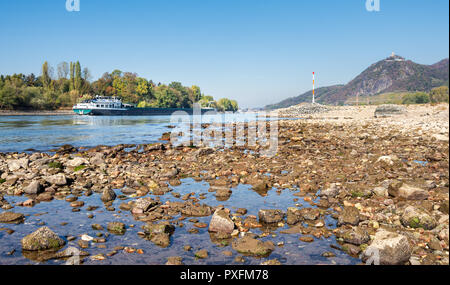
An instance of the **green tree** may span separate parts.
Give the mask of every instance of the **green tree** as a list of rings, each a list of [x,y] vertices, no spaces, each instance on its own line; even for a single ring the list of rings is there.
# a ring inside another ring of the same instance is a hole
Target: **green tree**
[[[443,86],[439,87],[432,89],[429,96],[430,96],[430,101],[433,103],[439,103],[444,102],[449,103],[449,87],[447,86]]]
[[[41,80],[44,87],[45,88],[49,88],[51,82],[51,78],[49,72],[49,66],[47,61],[43,63],[42,70]]]

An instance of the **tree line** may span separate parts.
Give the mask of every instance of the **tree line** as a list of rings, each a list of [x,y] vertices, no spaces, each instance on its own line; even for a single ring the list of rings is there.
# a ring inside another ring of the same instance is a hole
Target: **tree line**
[[[160,83],[156,84],[151,80],[140,77],[135,73],[116,70],[110,73],[106,72],[97,80],[92,82],[92,76],[89,68],[81,68],[80,61],[67,63],[63,62],[57,65],[56,72],[46,61],[43,65],[40,76],[19,74],[0,76],[0,109],[9,110],[52,110],[71,107],[78,102],[90,99],[97,95],[102,96],[114,96],[120,98],[126,103],[133,104],[141,108],[145,107],[166,108],[192,108],[194,103],[198,102],[203,107],[211,107],[221,111],[238,111],[238,103],[234,100],[223,98],[216,101],[212,96],[203,94],[198,86],[185,87],[179,82],[172,82],[168,85]]]
[[[434,88],[428,93],[422,92],[412,93],[407,95],[403,97],[402,102],[402,104],[415,104],[438,103],[449,103],[449,87],[447,86],[443,86],[435,88]]]

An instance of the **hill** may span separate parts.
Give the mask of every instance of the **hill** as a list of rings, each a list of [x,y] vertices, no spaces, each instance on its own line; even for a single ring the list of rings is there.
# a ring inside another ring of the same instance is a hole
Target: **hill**
[[[373,64],[347,84],[320,88],[316,90],[316,101],[323,104],[330,104],[332,105],[343,104],[350,98],[358,96],[367,97],[378,95],[385,93],[412,92],[422,91],[423,92],[429,92],[432,88],[449,84],[449,59],[442,60],[432,65],[426,65],[418,64],[410,60],[406,60],[402,57],[393,54],[392,56]],[[296,97],[286,99],[278,103],[266,106],[265,109],[273,109],[284,108],[305,102],[311,102],[312,91],[309,91]]]

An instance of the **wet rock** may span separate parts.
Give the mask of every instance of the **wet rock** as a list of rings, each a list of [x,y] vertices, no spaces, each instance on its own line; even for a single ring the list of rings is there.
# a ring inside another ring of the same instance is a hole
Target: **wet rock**
[[[128,195],[135,194],[137,191],[135,189],[128,187],[126,187],[122,189],[121,192],[126,195]]]
[[[221,187],[216,189],[216,193],[215,196],[221,198],[227,198],[231,196],[232,192],[229,188],[225,187]]]
[[[427,199],[429,195],[428,191],[425,190],[414,186],[409,185],[400,181],[395,181],[389,185],[388,191],[390,195],[394,197],[398,197],[410,200],[423,200]]]
[[[314,241],[314,238],[309,236],[303,236],[298,239],[303,242],[310,243]]]
[[[349,224],[352,225],[358,225],[358,224],[360,220],[359,210],[356,207],[346,206],[342,211],[339,216],[338,220],[338,224],[341,225]]]
[[[51,193],[48,193],[47,192],[39,194],[36,198],[37,201],[44,202],[48,202],[53,200],[53,197]]]
[[[114,191],[112,189],[106,188],[105,188],[101,197],[101,201],[105,203],[112,201],[114,201],[116,199],[116,195]]]
[[[148,211],[150,209],[160,204],[160,202],[158,202],[148,197],[147,198],[143,198],[137,199],[132,209],[132,213],[135,214],[141,214]]]
[[[99,224],[92,224],[92,229],[96,230],[100,230],[100,231],[104,230],[103,226],[102,226]]]
[[[265,181],[261,181],[257,183],[253,186],[253,188],[252,189],[259,193],[263,193],[269,190],[270,188],[269,184]]]
[[[168,257],[168,260],[165,265],[184,265],[182,261],[182,257],[178,256],[173,256],[175,257]]]
[[[336,234],[337,238],[342,238],[344,242],[353,244],[358,246],[362,244],[364,244],[370,241],[370,237],[367,231],[368,230],[363,229],[359,227],[353,227],[349,228],[340,228]]]
[[[75,201],[71,203],[70,202],[70,206],[75,208],[79,208],[84,206],[84,202],[82,201]]]
[[[230,211],[227,209],[222,209],[224,208],[216,210],[211,219],[209,226],[209,231],[212,232],[216,232],[230,234],[233,232],[235,225],[233,221],[231,220],[230,215]]]
[[[337,256],[333,253],[331,252],[325,252],[320,255],[326,258],[329,258]]]
[[[162,233],[156,233],[158,234],[153,234],[148,237],[148,239],[156,245],[164,248],[168,247],[170,244],[170,235]]]
[[[49,176],[45,178],[45,181],[53,185],[59,186],[63,186],[67,184],[67,179],[65,175],[61,173],[57,174],[54,175],[50,176]]]
[[[242,216],[247,214],[247,209],[243,208],[240,208],[236,210],[236,214],[241,215],[242,215]]]
[[[77,151],[77,149],[71,145],[66,144],[66,145],[61,146],[60,148],[55,151],[59,154],[68,154],[73,153]]]
[[[204,259],[208,258],[208,251],[203,249],[204,250],[200,250],[196,252],[195,253],[195,257],[196,257],[200,259]]]
[[[269,260],[261,263],[261,265],[268,265],[272,266],[277,265],[281,265],[281,262],[276,259],[271,259],[273,260]]]
[[[169,223],[167,222],[162,222],[158,224],[147,224],[143,226],[146,235],[145,237],[156,245],[164,248],[169,246],[170,244],[170,237],[173,233],[175,231],[175,227]]]
[[[37,230],[31,234],[23,238],[21,242],[23,250],[33,251],[44,250],[54,249],[58,249],[64,245],[65,241],[47,227],[42,227]]]
[[[9,212],[2,212],[4,213],[0,213],[0,223],[7,223],[18,224],[23,222],[25,218],[23,214],[19,213]]]
[[[403,215],[401,216],[401,220],[402,224],[406,227],[408,226],[412,228],[422,228],[427,230],[431,230],[435,228],[437,224],[435,220],[426,210],[412,206],[408,206],[404,211]]]
[[[296,224],[297,223],[302,220],[302,217],[299,209],[294,207],[291,207],[287,209],[287,224],[292,225]]]
[[[43,192],[43,188],[39,181],[32,181],[28,186],[24,188],[24,192],[27,194],[38,194],[42,192]]]
[[[126,228],[125,229],[125,224],[120,222],[109,222],[107,226],[107,230],[112,233],[117,235],[121,235],[125,234]]]
[[[275,248],[274,244],[270,241],[263,242],[249,236],[244,236],[244,237],[234,240],[232,244],[232,248],[238,252],[242,254],[246,254],[254,256],[258,256],[261,257],[270,255]]]
[[[411,253],[411,249],[408,240],[405,236],[382,229],[381,229],[376,232],[375,237],[372,243],[366,249],[363,253],[362,257],[365,262],[369,259],[372,259],[372,261],[379,261],[379,265],[401,265],[406,263],[410,259]]]
[[[204,204],[202,205],[186,204],[184,208],[181,209],[181,213],[186,216],[199,217],[206,216],[210,216],[212,211],[210,206]]]
[[[260,210],[258,213],[259,220],[260,222],[269,224],[281,222],[284,219],[285,215],[281,210]]]
[[[150,235],[153,234],[162,233],[172,235],[175,230],[175,227],[169,223],[167,222],[163,222],[159,223],[149,223],[143,226],[143,231],[144,229],[145,233]]]

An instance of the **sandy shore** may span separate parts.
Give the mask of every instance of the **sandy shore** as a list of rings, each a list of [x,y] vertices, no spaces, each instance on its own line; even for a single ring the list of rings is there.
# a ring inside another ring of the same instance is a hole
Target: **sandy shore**
[[[384,128],[389,127],[393,128],[403,133],[408,132],[418,132],[419,135],[424,134],[428,134],[437,138],[448,141],[449,129],[449,104],[440,104],[436,105],[415,105],[405,106],[406,110],[406,114],[396,115],[385,118],[375,118],[374,114],[377,106],[356,106],[328,107],[331,111],[308,115],[302,114],[294,115],[290,114],[286,117],[295,117],[304,118],[309,122],[315,122],[330,123],[334,125],[351,125],[360,126],[368,124],[372,124],[375,126]],[[281,109],[277,111],[282,115],[286,109]]]

